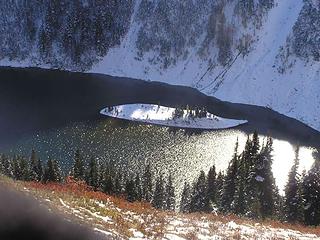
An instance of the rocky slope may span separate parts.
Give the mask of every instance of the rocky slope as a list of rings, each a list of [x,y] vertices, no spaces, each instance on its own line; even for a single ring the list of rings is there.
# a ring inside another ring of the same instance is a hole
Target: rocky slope
[[[124,76],[192,86],[208,94],[230,101],[268,106],[282,113],[300,120],[320,131],[319,109],[320,105],[319,65],[320,49],[320,19],[319,14],[320,4],[319,0],[189,0],[184,1],[166,0],[124,0],[116,1],[82,0],[53,2],[48,0],[38,1],[7,1],[1,10],[0,47],[0,64],[4,65],[37,66],[96,72],[119,76]]]

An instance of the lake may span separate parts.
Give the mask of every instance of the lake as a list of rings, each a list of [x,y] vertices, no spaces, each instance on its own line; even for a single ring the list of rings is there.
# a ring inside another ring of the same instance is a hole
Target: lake
[[[178,190],[180,190],[184,180],[193,181],[202,169],[206,171],[214,164],[218,170],[224,170],[231,159],[237,137],[242,151],[248,134],[256,130],[261,134],[261,143],[267,134],[274,138],[274,159],[273,170],[277,184],[282,190],[294,157],[294,149],[297,144],[302,146],[300,150],[300,170],[304,169],[308,170],[313,162],[312,151],[320,145],[320,133],[297,121],[266,108],[250,105],[230,103],[205,95],[191,88],[124,78],[119,78],[96,74],[73,73],[55,70],[0,68],[0,151],[5,152],[29,154],[32,148],[37,150],[44,161],[47,156],[51,156],[62,162],[65,169],[71,165],[74,152],[78,148],[88,156],[98,157],[102,161],[112,161],[133,173],[141,171],[144,165],[151,163],[155,172],[172,173]],[[99,114],[100,110],[108,106],[117,105],[127,103],[150,103],[168,106],[179,106],[187,104],[192,106],[206,106],[209,111],[217,115],[228,118],[248,120],[248,123],[231,129],[210,131],[188,130],[149,125],[109,118]]]

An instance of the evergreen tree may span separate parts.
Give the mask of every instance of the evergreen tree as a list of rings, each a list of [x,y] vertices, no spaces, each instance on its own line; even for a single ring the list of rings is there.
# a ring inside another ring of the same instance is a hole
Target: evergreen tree
[[[277,219],[281,221],[285,221],[284,201],[284,197],[280,195],[278,187],[275,186],[274,192],[275,198],[274,207],[273,216]]]
[[[166,210],[174,211],[175,209],[175,190],[173,185],[171,173],[168,178],[167,184],[166,187],[166,205]]]
[[[6,157],[2,154],[0,157],[0,174],[5,174],[5,168],[4,170],[3,159]]]
[[[37,167],[36,169],[37,173],[36,171],[37,175],[37,181],[40,181],[38,182],[42,181],[44,173],[43,166],[41,161],[39,157],[37,161]]]
[[[304,207],[304,216],[305,222],[307,225],[311,225],[316,226],[320,224],[320,169],[320,160],[316,158],[315,162],[312,167],[307,174],[304,180],[303,185],[303,196],[305,204]]]
[[[137,194],[136,189],[135,182],[131,176],[128,181],[127,179],[125,190],[126,192],[126,197],[127,201],[132,202],[136,201],[137,199]]]
[[[155,189],[152,202],[152,206],[158,209],[165,209],[166,205],[165,193],[164,184],[163,176],[161,173],[160,175],[157,179],[155,187]]]
[[[261,214],[263,218],[271,217],[273,215],[275,199],[275,180],[273,176],[272,167],[273,160],[272,158],[273,144],[273,140],[269,137],[266,144],[261,151],[259,158],[258,169],[258,176],[257,174],[259,192],[260,194]]]
[[[224,180],[224,176],[222,172],[220,170],[219,172],[216,179],[216,195],[215,197],[216,201],[217,209],[221,209],[221,203],[223,188]]]
[[[53,158],[49,158],[47,162],[47,165],[45,171],[43,180],[45,183],[52,182],[61,182],[62,178],[61,171],[60,167],[57,161],[52,159]]]
[[[87,173],[86,180],[86,181],[88,185],[93,187],[94,190],[98,190],[98,189],[100,186],[100,176],[98,164],[99,164],[97,160],[96,159],[92,157],[90,160]]]
[[[113,190],[115,189],[114,186],[113,176],[112,171],[110,166],[106,165],[104,171],[103,184],[103,192],[107,193],[108,194],[112,194],[116,191]]]
[[[114,193],[119,195],[120,194],[123,192],[123,177],[120,171],[118,170],[115,177],[114,184]]]
[[[247,160],[246,158],[248,173],[248,175],[244,191],[245,191],[246,203],[247,208],[246,211],[246,215],[249,217],[255,218],[259,218],[261,215],[261,210],[260,195],[258,187],[258,183],[261,179],[259,175],[258,177],[258,172],[259,152],[260,148],[259,139],[257,131],[255,131],[253,135],[251,144],[251,148],[249,148],[249,154]]]
[[[246,183],[247,177],[246,172],[247,174],[246,165],[246,161],[244,157],[244,154],[241,154],[240,158],[239,156],[239,161],[238,172],[236,182],[236,188],[234,198],[234,213],[240,215],[244,215],[245,213],[245,193],[244,191]]]
[[[197,180],[194,184],[191,197],[190,210],[192,212],[204,212],[206,211],[207,203],[206,205],[207,184],[206,177],[204,171],[201,171],[201,172]]]
[[[148,202],[151,202],[153,194],[153,182],[151,170],[150,164],[149,163],[146,167],[145,171],[143,175],[142,181],[143,199],[144,200]]]
[[[20,158],[17,156],[15,156],[13,160],[13,175],[14,179],[18,180],[22,180],[22,174],[23,176],[22,170],[20,164]]]
[[[36,171],[37,167],[37,160],[36,153],[34,149],[32,149],[30,159],[30,180],[32,181],[36,181],[37,179],[37,175]]]
[[[180,207],[180,212],[187,213],[191,212],[190,211],[191,199],[191,189],[189,184],[185,181],[183,191],[181,196]]]
[[[76,150],[74,158],[74,163],[72,171],[72,176],[77,180],[84,180],[85,178],[85,168],[83,159],[81,155],[80,150]]]
[[[136,196],[136,200],[139,201],[143,200],[142,199],[142,187],[141,180],[138,174],[136,174],[135,181]]]
[[[285,187],[285,204],[286,220],[290,222],[297,222],[301,219],[300,215],[301,213],[302,201],[299,189],[300,187],[298,170],[299,164],[299,148],[297,147],[295,152],[295,156],[294,163],[289,173],[288,177],[288,181]]]
[[[227,213],[232,211],[234,203],[234,199],[236,187],[236,182],[238,171],[238,142],[237,140],[236,144],[232,160],[231,160],[227,169],[226,175],[224,181],[222,193],[221,204],[221,211],[225,212]]]
[[[208,212],[212,211],[214,205],[216,205],[216,197],[217,193],[216,184],[216,175],[215,166],[213,165],[210,169],[208,173],[207,182],[207,210]]]
[[[1,156],[2,168],[3,166],[2,173],[7,176],[12,178],[14,177],[13,170],[13,164],[12,159],[7,156],[3,155]]]
[[[35,181],[41,181],[43,176],[43,171],[42,164],[40,160],[37,156],[35,150],[32,150],[30,158],[30,171],[29,169],[30,176],[30,180]]]
[[[19,162],[21,174],[21,179],[19,180],[26,181],[33,180],[31,179],[30,178],[30,169],[27,159],[24,157],[19,157]]]

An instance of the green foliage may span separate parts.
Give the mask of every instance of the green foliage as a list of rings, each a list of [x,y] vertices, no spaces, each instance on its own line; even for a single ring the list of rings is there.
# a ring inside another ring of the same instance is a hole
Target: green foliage
[[[137,200],[138,199],[137,195],[137,191],[134,179],[131,176],[129,180],[127,180],[125,188],[126,194],[126,198],[129,202],[133,202]]]
[[[98,190],[100,186],[100,167],[99,163],[96,159],[92,157],[89,163],[88,169],[86,175],[86,181],[88,185],[93,187],[94,190]]]
[[[226,212],[231,212],[233,208],[236,188],[236,182],[238,174],[239,157],[238,156],[238,142],[237,140],[236,144],[233,157],[228,166],[226,175],[224,179],[221,202],[221,211]]]
[[[189,213],[191,208],[191,188],[188,182],[185,182],[181,198],[180,207],[180,212],[187,213]]]
[[[76,180],[85,180],[85,166],[84,162],[83,157],[80,152],[80,150],[76,150],[74,158],[74,163],[73,168],[71,174]]]
[[[299,148],[296,149],[294,163],[289,174],[284,197],[280,195],[272,173],[272,162],[273,142],[270,136],[260,148],[258,135],[256,131],[251,137],[249,136],[242,153],[238,154],[238,140],[235,147],[234,153],[225,175],[221,171],[216,174],[215,166],[210,167],[207,176],[203,170],[191,187],[188,181],[184,183],[179,209],[182,213],[197,212],[211,212],[217,208],[223,213],[232,213],[253,218],[271,218],[310,225],[320,225],[320,165],[319,156],[310,170],[299,175],[298,171],[299,161]],[[91,158],[86,171],[79,150],[75,155],[75,162],[71,172],[79,180],[84,172],[86,183],[95,190],[104,191],[105,193],[125,196],[128,201],[149,201],[155,208],[173,211],[176,207],[176,198],[172,175],[168,175],[167,181],[161,173],[155,182],[154,187],[151,165],[146,165],[141,178],[138,174],[128,176],[128,174],[111,162],[101,166],[95,158]],[[0,160],[0,173],[18,180],[28,181],[59,182],[63,180],[60,166],[56,160],[49,158],[44,171],[40,160],[32,149],[30,158],[19,156],[12,157],[1,155]]]
[[[206,193],[207,195],[207,185],[206,176],[204,171],[201,171],[199,176],[197,180],[194,184],[191,197],[190,210],[190,212],[206,212],[207,208],[207,203],[206,205],[207,198]]]
[[[288,181],[285,187],[285,216],[287,221],[291,222],[295,222],[302,221],[302,207],[303,209],[302,202],[302,198],[300,190],[300,180],[298,172],[299,162],[299,148],[297,148],[295,152],[295,156],[294,163],[289,173],[288,180]]]
[[[147,165],[144,172],[142,180],[142,199],[148,202],[151,202],[153,194],[153,179],[151,170],[151,166],[149,165]]]
[[[174,211],[175,209],[175,189],[173,185],[172,179],[172,175],[170,174],[168,178],[168,179],[165,191],[166,199],[166,205],[165,209],[167,210]]]
[[[320,161],[318,157],[310,170],[306,175],[303,181],[302,190],[303,197],[304,203],[304,218],[305,224],[309,225],[313,225],[315,226],[320,225]]]
[[[209,171],[208,173],[207,180],[207,207],[206,207],[208,212],[212,211],[214,205],[216,205],[217,188],[216,183],[216,175],[215,166],[212,166]]]
[[[43,180],[45,183],[52,182],[61,182],[62,180],[62,176],[60,167],[57,161],[52,159],[53,158],[49,158],[47,162],[47,166],[46,166],[44,175]]]
[[[157,179],[155,187],[155,190],[153,195],[152,206],[158,209],[166,209],[166,203],[165,188],[165,184],[162,173]]]

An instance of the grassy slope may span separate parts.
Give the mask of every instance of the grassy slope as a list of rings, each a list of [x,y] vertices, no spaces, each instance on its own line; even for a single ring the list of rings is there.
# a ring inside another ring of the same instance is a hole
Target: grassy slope
[[[45,185],[32,182],[21,182],[13,181],[7,178],[0,177],[0,184],[4,184],[10,187],[23,192],[36,198],[53,211],[59,212],[72,221],[82,224],[90,226],[96,230],[104,233],[108,239],[200,239],[320,239],[320,228],[314,228],[297,225],[291,225],[273,221],[258,222],[239,218],[233,215],[227,216],[208,214],[182,214],[155,210],[149,204],[137,202],[138,203],[130,203],[121,198],[113,197],[100,192],[94,192],[84,184],[75,182],[71,180],[62,185],[56,184],[49,184]]]

